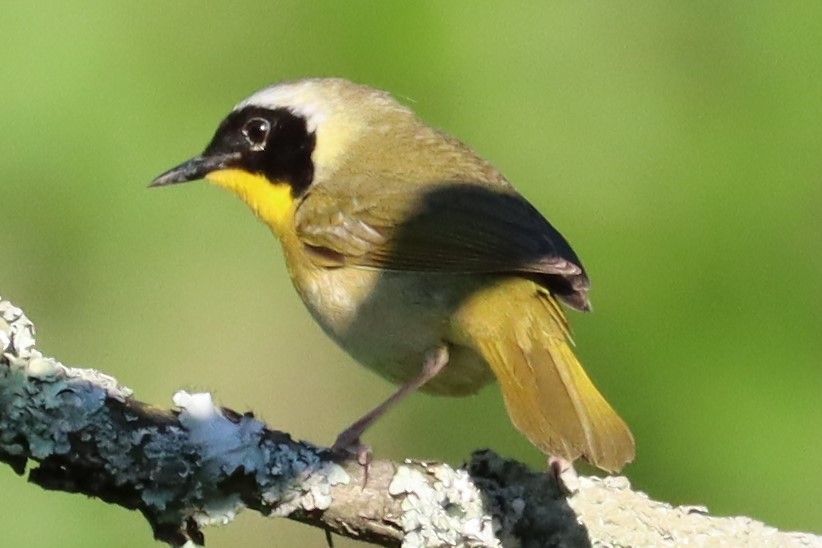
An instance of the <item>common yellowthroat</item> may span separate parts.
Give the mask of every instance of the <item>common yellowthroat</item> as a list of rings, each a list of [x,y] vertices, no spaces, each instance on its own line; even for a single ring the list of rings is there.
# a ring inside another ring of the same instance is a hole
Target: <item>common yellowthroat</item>
[[[605,471],[617,471],[634,457],[634,440],[626,424],[600,394],[582,368],[571,347],[569,326],[558,300],[577,310],[589,310],[589,280],[579,259],[562,235],[491,165],[463,143],[427,125],[387,93],[340,79],[308,79],[279,84],[259,91],[236,106],[220,125],[203,153],[159,176],[151,186],[163,186],[204,178],[237,194],[281,241],[290,278],[303,301],[323,330],[355,359],[401,387],[398,391],[339,435],[334,449],[361,448],[360,435],[395,403],[414,390],[450,396],[471,395],[495,378],[501,387],[511,422],[545,454],[571,461],[581,456]]]

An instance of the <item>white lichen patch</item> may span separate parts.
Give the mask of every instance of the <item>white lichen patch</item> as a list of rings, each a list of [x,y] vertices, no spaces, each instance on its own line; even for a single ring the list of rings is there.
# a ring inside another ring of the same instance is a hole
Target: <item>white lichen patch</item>
[[[179,419],[200,457],[198,473],[215,485],[236,473],[254,478],[263,502],[271,506],[273,515],[287,515],[298,509],[310,510],[327,508],[331,503],[330,490],[333,485],[350,482],[349,476],[339,465],[322,460],[315,448],[300,448],[295,444],[272,444],[265,436],[265,424],[248,414],[229,420],[208,393],[191,394],[180,390],[174,397],[174,404],[181,408]],[[195,519],[202,525],[229,522],[243,506],[239,497],[209,491]]]
[[[407,462],[399,467],[389,486],[389,494],[402,498],[400,522],[405,533],[403,547],[410,548],[433,546],[483,547],[496,547],[501,546],[494,533],[494,523],[484,506],[481,494],[465,470],[456,470],[446,465]]]
[[[9,348],[11,344],[11,326],[0,316],[0,355],[6,352]]]
[[[35,345],[34,332],[34,327],[31,321],[24,315],[22,310],[9,302],[3,300],[0,296],[0,318],[3,322],[3,329],[1,330],[4,334],[3,339],[7,341],[1,346],[3,347],[2,354],[6,361],[12,364],[15,359],[26,359],[33,349]]]
[[[26,366],[26,372],[29,377],[34,379],[45,380],[52,378],[59,373],[59,363],[50,358],[37,357],[30,360]]]

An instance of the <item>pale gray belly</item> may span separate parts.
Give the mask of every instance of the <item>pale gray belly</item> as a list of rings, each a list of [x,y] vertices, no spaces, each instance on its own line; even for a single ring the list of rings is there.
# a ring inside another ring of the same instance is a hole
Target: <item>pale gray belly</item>
[[[448,339],[450,316],[470,289],[470,278],[453,275],[378,271],[346,267],[335,269],[310,269],[293,278],[295,286],[315,319],[329,336],[359,362],[395,383],[403,383],[419,374],[424,357],[428,351],[446,345],[450,354],[449,363],[443,371],[422,389],[427,392],[454,395],[464,395],[474,393],[494,378],[485,361],[471,349],[451,343]]]

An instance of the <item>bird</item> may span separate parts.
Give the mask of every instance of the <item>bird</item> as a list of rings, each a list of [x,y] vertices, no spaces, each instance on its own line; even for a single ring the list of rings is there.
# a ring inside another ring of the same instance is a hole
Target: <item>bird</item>
[[[160,187],[204,179],[237,195],[279,239],[292,284],[321,329],[356,361],[399,386],[393,394],[340,433],[332,449],[352,453],[365,465],[369,457],[361,438],[365,431],[399,401],[415,391],[447,396],[469,396],[496,379],[512,424],[545,455],[571,463],[580,457],[606,472],[617,472],[635,457],[635,442],[629,428],[594,385],[574,353],[570,326],[561,304],[580,311],[590,310],[588,273],[567,241],[528,200],[492,165],[463,142],[429,125],[387,92],[339,78],[309,78],[278,83],[262,89],[236,105],[221,122],[203,152],[158,176],[149,186]]]

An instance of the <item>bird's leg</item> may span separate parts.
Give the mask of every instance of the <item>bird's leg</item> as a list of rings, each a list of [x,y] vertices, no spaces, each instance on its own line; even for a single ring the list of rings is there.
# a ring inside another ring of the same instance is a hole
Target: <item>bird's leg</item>
[[[449,354],[447,348],[443,346],[427,353],[420,374],[404,384],[391,396],[350,426],[338,436],[332,448],[335,453],[346,453],[356,455],[359,462],[365,466],[370,462],[370,447],[360,444],[360,437],[372,424],[395,404],[425,384],[439,373],[449,361]]]

